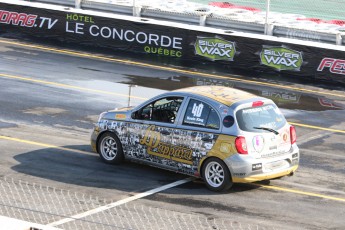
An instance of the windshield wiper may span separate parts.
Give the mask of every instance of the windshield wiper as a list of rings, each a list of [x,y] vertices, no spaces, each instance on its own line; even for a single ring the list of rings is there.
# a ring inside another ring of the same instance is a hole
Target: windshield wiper
[[[270,128],[264,127],[252,127],[255,129],[259,129],[268,131],[272,132],[276,135],[277,135],[280,133],[275,130]]]

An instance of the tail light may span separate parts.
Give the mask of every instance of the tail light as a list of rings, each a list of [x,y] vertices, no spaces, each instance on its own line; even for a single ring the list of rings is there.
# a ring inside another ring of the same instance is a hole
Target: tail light
[[[247,146],[245,138],[246,137],[240,136],[236,138],[235,141],[235,146],[238,152],[238,153],[243,154],[248,154]]]
[[[294,126],[290,126],[290,136],[291,144],[294,144],[296,142],[297,138],[296,131]]]
[[[264,103],[263,101],[256,101],[252,103],[252,107],[262,106]]]

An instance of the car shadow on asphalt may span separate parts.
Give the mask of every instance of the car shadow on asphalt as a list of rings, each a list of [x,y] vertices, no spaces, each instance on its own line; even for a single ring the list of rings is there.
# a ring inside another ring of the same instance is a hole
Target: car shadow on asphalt
[[[14,171],[28,175],[73,185],[119,190],[127,192],[142,192],[184,179],[187,177],[181,174],[141,164],[126,161],[118,165],[112,165],[104,163],[96,153],[92,153],[89,145],[74,145],[72,146],[64,146],[59,149],[55,148],[48,148],[36,150],[16,155],[14,158],[19,164],[12,167]],[[204,195],[220,194],[208,190],[201,179],[196,179],[191,182],[186,183],[176,187],[179,193],[197,194]],[[223,193],[232,193],[243,192],[259,188],[259,186],[252,184],[235,184],[230,190]],[[164,193],[170,193],[167,189]]]

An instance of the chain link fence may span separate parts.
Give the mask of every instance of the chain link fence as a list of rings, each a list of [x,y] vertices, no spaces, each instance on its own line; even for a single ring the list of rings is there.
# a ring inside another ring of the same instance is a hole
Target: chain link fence
[[[225,2],[221,1],[197,0],[169,0],[165,1],[155,0],[63,0],[59,1],[53,0],[29,0],[31,1],[42,2],[68,6],[90,10],[108,12],[125,15],[130,15],[147,19],[155,19],[209,27],[224,30],[227,32],[237,31],[258,34],[272,35],[278,37],[283,37],[341,45],[345,44],[345,17],[343,13],[345,6],[345,0],[293,0],[289,1],[281,0],[233,0]]]
[[[169,210],[141,203],[138,200],[97,212],[92,212],[88,215],[81,218],[73,218],[74,215],[82,213],[109,205],[115,201],[106,200],[84,194],[23,181],[14,180],[10,178],[5,177],[0,179],[0,215],[34,223],[51,226],[61,229],[88,229],[92,230],[99,229],[150,229],[154,230],[161,229],[196,229],[200,230],[205,229],[242,229],[251,230],[268,229],[257,225],[242,224],[229,218],[220,218],[208,217],[201,214],[187,213],[180,211]]]
[[[223,1],[195,0],[189,0],[197,3],[202,3],[206,5],[215,5],[222,6],[225,8],[241,9],[245,9],[250,10],[254,12],[266,12],[268,2],[269,6],[269,13],[282,13],[295,15],[304,17],[313,18],[318,18],[322,20],[330,20],[334,19],[345,20],[344,9],[345,11],[345,0],[335,0],[331,1],[327,0],[288,0],[290,1],[282,0],[260,0],[262,1],[254,0],[235,0]]]

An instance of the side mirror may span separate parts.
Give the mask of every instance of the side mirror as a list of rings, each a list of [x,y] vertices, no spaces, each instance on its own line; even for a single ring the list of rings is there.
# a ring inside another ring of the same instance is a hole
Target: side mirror
[[[138,111],[136,111],[132,113],[131,116],[132,119],[138,119]]]

